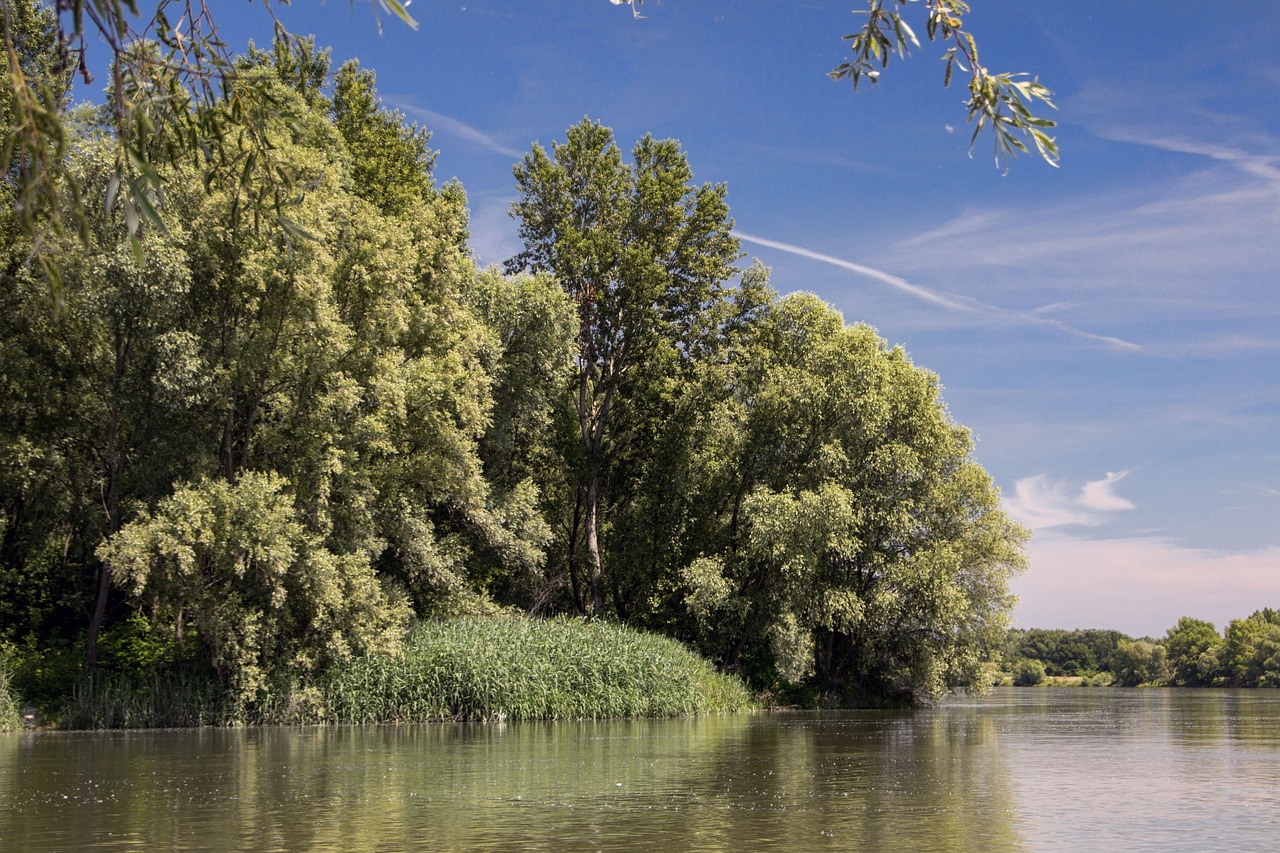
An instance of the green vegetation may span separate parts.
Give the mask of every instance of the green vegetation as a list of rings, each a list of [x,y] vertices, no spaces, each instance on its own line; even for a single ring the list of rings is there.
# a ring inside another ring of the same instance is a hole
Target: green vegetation
[[[280,675],[249,700],[204,674],[163,674],[142,681],[123,675],[96,676],[77,686],[60,714],[61,723],[72,728],[121,728],[249,724],[367,723],[677,716],[741,711],[753,707],[751,696],[740,680],[722,673],[674,640],[607,623],[498,617],[425,622],[411,632],[400,655],[375,654],[354,658],[320,673]]]
[[[1037,686],[1045,683],[1046,673],[1044,664],[1038,660],[1028,659],[1021,659],[1014,664],[1012,672],[1012,686]]]
[[[22,728],[22,723],[20,706],[16,693],[11,686],[11,676],[7,661],[0,660],[0,731],[7,731]]]
[[[675,662],[655,681],[656,646],[625,630],[598,646],[563,622],[557,639],[513,638],[517,622],[465,622],[461,638],[405,634],[410,623],[507,614],[584,617],[646,631],[696,650],[755,689],[830,704],[910,703],[989,683],[983,665],[1004,631],[1025,532],[1002,514],[992,481],[971,458],[971,436],[946,413],[936,376],[809,294],[779,295],[762,266],[739,269],[724,185],[698,184],[678,142],[644,137],[625,158],[607,127],[586,119],[547,151],[537,145],[515,170],[523,249],[503,272],[478,269],[468,250],[464,189],[435,183],[428,133],[381,106],[372,73],[351,61],[329,78],[329,55],[309,42],[282,41],[234,60],[238,74],[277,107],[258,117],[272,141],[271,159],[306,188],[291,203],[292,236],[261,226],[259,201],[278,187],[250,167],[257,144],[245,139],[234,181],[186,162],[119,160],[119,145],[165,147],[170,137],[142,126],[121,127],[112,106],[75,112],[56,178],[67,191],[100,193],[112,203],[79,211],[58,192],[43,202],[84,218],[84,235],[24,231],[21,169],[0,182],[0,407],[0,634],[20,696],[77,725],[122,725],[284,720],[669,713],[742,704],[706,673],[689,694]],[[143,217],[114,189],[121,169],[150,186],[167,224]],[[501,657],[517,643],[545,644],[555,671]],[[34,40],[20,59],[37,75],[58,39]],[[227,104],[166,102],[199,125]],[[56,307],[34,253],[53,260],[61,281]],[[532,680],[492,694],[504,665]],[[400,665],[425,668],[405,687]],[[730,697],[702,705],[697,690]]]
[[[1081,676],[1085,685],[1228,687],[1280,687],[1280,612],[1266,607],[1243,619],[1232,620],[1220,635],[1212,623],[1184,616],[1160,639],[1128,637],[1116,631],[1019,629],[1009,631],[1003,650],[1003,660],[1014,661],[1013,679],[1028,660],[1040,663],[1049,677]]]
[[[428,622],[418,627],[407,641],[403,657],[371,656],[353,660],[333,670],[323,682],[324,703],[333,719],[352,722],[431,720],[552,719],[615,717],[654,717],[737,711],[751,707],[751,697],[740,681],[725,675],[675,641],[610,623],[508,618]]]

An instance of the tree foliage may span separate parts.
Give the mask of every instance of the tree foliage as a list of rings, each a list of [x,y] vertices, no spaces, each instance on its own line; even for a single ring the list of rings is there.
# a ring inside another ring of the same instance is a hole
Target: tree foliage
[[[1027,140],[1046,163],[1056,166],[1059,158],[1057,142],[1045,132],[1055,126],[1055,122],[1031,113],[1036,100],[1053,109],[1052,93],[1033,76],[1023,73],[992,73],[981,64],[977,41],[965,27],[963,18],[971,9],[964,0],[923,0],[927,39],[950,45],[943,54],[945,86],[949,86],[956,68],[969,77],[968,120],[974,124],[970,151],[985,129],[992,134],[996,167],[1007,166],[1008,158],[1028,151]],[[893,55],[903,58],[913,49],[919,49],[922,44],[902,14],[908,5],[918,0],[867,0],[868,8],[856,14],[866,14],[866,23],[856,32],[845,37],[854,58],[838,65],[830,74],[833,79],[848,79],[856,89],[864,79],[876,83]]]
[[[143,253],[134,253],[123,207],[90,212],[87,248],[75,235],[48,236],[62,273],[64,310],[52,315],[41,278],[11,246],[0,289],[3,302],[0,499],[0,585],[19,596],[4,627],[9,639],[45,648],[58,636],[86,644],[87,664],[95,665],[99,635],[140,609],[156,628],[186,635],[238,690],[252,693],[272,666],[315,666],[356,649],[388,648],[406,601],[420,614],[494,610],[484,585],[495,578],[536,578],[550,531],[529,478],[499,484],[486,478],[481,446],[493,427],[494,385],[511,355],[507,329],[482,309],[479,280],[466,248],[465,200],[457,187],[434,188],[421,134],[378,106],[368,74],[351,79],[370,93],[360,108],[335,109],[320,87],[324,76],[295,74],[318,55],[279,44],[241,59],[241,70],[288,109],[266,126],[278,139],[275,156],[315,187],[293,214],[313,238],[296,244],[237,215],[241,187],[204,187],[200,170],[181,165],[165,172],[167,202],[178,217],[170,228],[142,231]],[[110,119],[88,113],[78,125],[68,172],[82,186],[103,187],[114,175]],[[381,140],[369,162],[402,172],[407,161],[423,170],[392,203],[358,194],[348,140]],[[559,320],[540,333],[534,370],[546,367],[569,345]],[[513,417],[526,432],[543,429],[536,405]],[[108,565],[129,594],[113,588]]]
[[[380,105],[372,73],[347,63],[328,86],[329,55],[307,40],[281,40],[233,60],[237,78],[263,96],[254,131],[270,139],[274,178],[249,167],[250,141],[233,180],[210,179],[205,159],[157,157],[125,167],[163,197],[166,222],[152,222],[120,191],[120,145],[164,146],[162,137],[121,137],[115,105],[78,110],[67,119],[68,144],[54,181],[113,202],[81,208],[64,192],[41,202],[84,227],[75,235],[43,217],[29,240],[19,210],[0,211],[0,327],[0,643],[20,650],[21,678],[79,651],[87,668],[203,668],[249,705],[278,672],[312,673],[361,653],[393,654],[408,618],[525,612],[591,614],[672,635],[772,689],[794,685],[844,703],[931,697],[963,681],[980,686],[980,665],[1008,611],[1007,578],[1020,569],[1022,532],[999,511],[996,492],[940,401],[937,378],[810,295],[777,296],[759,265],[740,272],[724,186],[697,182],[678,142],[643,137],[626,160],[606,127],[586,119],[548,152],[537,145],[515,169],[523,250],[503,272],[477,269],[467,247],[466,199],[460,186],[435,183],[428,133]],[[290,203],[290,229],[257,227],[256,202],[284,174],[308,190]],[[59,271],[61,310],[50,312],[45,274],[29,262],[33,239]],[[194,122],[228,105],[166,100]],[[46,54],[57,46],[48,18],[30,30]]]
[[[565,143],[554,143],[550,154],[538,144],[514,169],[520,199],[511,206],[526,248],[506,263],[507,272],[526,270],[553,274],[577,309],[575,403],[582,466],[576,483],[582,516],[581,537],[587,563],[585,578],[594,615],[605,613],[605,570],[600,546],[601,506],[609,501],[610,483],[636,429],[617,414],[640,397],[639,387],[662,364],[694,354],[702,322],[739,254],[722,185],[694,185],[691,167],[676,141],[645,137],[634,146],[631,164],[625,163],[609,129],[587,119],[568,130]],[[569,553],[577,551],[576,531]]]
[[[1003,514],[991,481],[971,459],[968,432],[952,423],[938,398],[936,377],[913,366],[901,349],[889,349],[868,326],[846,326],[839,314],[811,295],[780,298],[748,290],[740,307],[749,316],[706,383],[705,415],[696,422],[691,462],[694,515],[714,520],[696,546],[702,553],[679,572],[703,649],[735,666],[747,647],[767,644],[769,660],[784,683],[809,679],[848,701],[891,695],[935,696],[961,682],[980,690],[983,644],[1002,631],[1009,606],[1008,579],[1022,569],[1020,545],[1026,534]]]

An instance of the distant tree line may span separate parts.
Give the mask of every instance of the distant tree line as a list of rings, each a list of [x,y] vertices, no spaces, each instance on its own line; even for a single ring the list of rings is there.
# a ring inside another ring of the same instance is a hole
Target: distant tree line
[[[983,665],[1007,625],[1009,577],[1022,570],[1025,532],[1004,515],[989,476],[972,460],[970,434],[948,417],[935,376],[810,294],[778,295],[761,266],[741,267],[723,186],[697,182],[678,142],[642,138],[625,157],[607,128],[586,119],[548,150],[536,145],[515,169],[522,251],[500,269],[478,269],[469,251],[465,191],[435,181],[428,133],[380,105],[373,74],[352,61],[331,74],[329,55],[306,40],[280,41],[236,59],[238,73],[264,98],[256,124],[298,195],[288,201],[289,228],[268,227],[257,201],[273,188],[254,161],[262,141],[202,113],[233,108],[223,101],[166,99],[164,109],[193,111],[196,126],[221,129],[220,150],[240,148],[229,171],[162,156],[118,162],[120,137],[131,151],[169,143],[145,121],[122,125],[112,105],[71,111],[58,174],[68,182],[40,202],[84,218],[83,234],[28,228],[19,168],[0,181],[0,644],[0,660],[20,690],[58,692],[89,672],[203,671],[250,703],[281,673],[316,673],[356,657],[399,655],[411,621],[469,615],[570,615],[616,621],[679,639],[760,689],[805,690],[827,702],[905,701],[984,681]],[[15,43],[23,80],[46,95],[58,82],[53,17],[32,2]],[[163,217],[142,216],[119,189],[120,168]],[[61,287],[52,295],[30,240],[58,270]],[[124,95],[155,89],[124,66]],[[101,202],[75,206],[66,188]]]
[[[1016,684],[1039,684],[1048,676],[1110,676],[1109,681],[1121,686],[1154,685],[1212,687],[1280,687],[1280,612],[1266,607],[1245,618],[1232,620],[1221,634],[1212,623],[1184,616],[1159,639],[1135,639],[1114,630],[1078,630],[1010,629],[1002,653]]]

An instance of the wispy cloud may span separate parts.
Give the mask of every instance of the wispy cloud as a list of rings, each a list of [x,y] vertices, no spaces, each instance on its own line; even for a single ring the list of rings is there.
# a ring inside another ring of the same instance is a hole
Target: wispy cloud
[[[526,153],[508,145],[493,135],[452,117],[418,106],[409,101],[388,99],[393,106],[411,118],[424,122],[429,130],[436,131],[473,144],[490,151],[514,159],[519,159]]]
[[[1042,474],[1017,480],[1013,497],[1005,499],[1005,507],[1011,516],[1033,530],[1043,530],[1062,526],[1081,525],[1090,526],[1104,523],[1106,513],[1135,509],[1135,505],[1129,500],[1115,493],[1115,487],[1129,472],[1108,472],[1104,478],[1087,482],[1077,490],[1063,482]]]
[[[913,297],[949,310],[1009,322],[1050,327],[1069,335],[1103,343],[1115,349],[1134,351],[1141,349],[1140,345],[1118,338],[1092,333],[1062,321],[1041,315],[1040,311],[1028,312],[1003,308],[966,297],[947,294],[913,283],[903,278],[876,268],[812,250],[801,246],[754,235],[735,229],[734,234],[743,241],[795,255],[850,271],[881,282]]]
[[[1112,129],[1098,133],[1105,138],[1150,147],[1171,152],[1203,156],[1215,161],[1227,164],[1244,173],[1274,184],[1280,184],[1280,156],[1252,152],[1236,147],[1174,136],[1152,136],[1126,129]]]
[[[1021,598],[1013,617],[1018,626],[1049,628],[1113,628],[1137,636],[1160,636],[1183,615],[1206,619],[1222,629],[1230,619],[1242,618],[1263,607],[1280,604],[1280,548],[1233,552],[1188,548],[1166,539],[1144,537],[1092,539],[1055,532],[1035,536],[1027,549],[1030,567],[1026,574],[1012,582],[1011,589]]]
[[[1142,170],[1062,201],[964,209],[937,225],[895,241],[871,262],[903,271],[908,276],[934,276],[947,281],[958,269],[977,274],[989,292],[1003,288],[1020,293],[1032,282],[1039,291],[1076,297],[1084,291],[1102,295],[1081,309],[1106,310],[1111,321],[1132,317],[1147,323],[1157,311],[1165,317],[1206,310],[1248,315],[1261,294],[1269,293],[1280,256],[1280,245],[1274,238],[1280,224],[1280,139],[1246,129],[1237,129],[1238,140],[1220,142],[1197,137],[1195,124],[1181,130],[1123,125],[1107,120],[1090,125],[1097,137],[1188,157],[1169,161],[1170,169]]]
[[[1081,490],[1080,501],[1081,506],[1090,511],[1109,512],[1134,509],[1136,505],[1131,501],[1114,493],[1114,486],[1127,475],[1128,471],[1121,472],[1108,472],[1103,479],[1087,482]]]

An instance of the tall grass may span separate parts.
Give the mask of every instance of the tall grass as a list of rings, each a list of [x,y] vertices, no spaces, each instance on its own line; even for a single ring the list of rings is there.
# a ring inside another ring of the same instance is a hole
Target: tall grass
[[[10,673],[6,663],[0,660],[0,731],[8,731],[22,728],[23,724],[19,700],[13,690],[11,683]]]
[[[230,725],[241,721],[243,710],[230,694],[211,676],[180,671],[138,679],[119,674],[104,674],[87,678],[75,686],[61,711],[59,725],[75,729],[192,727],[210,725]]]
[[[330,671],[323,687],[326,708],[336,720],[347,722],[377,722],[430,720],[561,719],[675,716],[743,710],[753,704],[741,681],[719,673],[708,663],[671,639],[606,623],[508,618],[425,622],[414,631],[401,658],[371,657],[354,660]]]
[[[85,680],[72,694],[61,715],[61,725],[72,728],[123,728],[253,724],[349,723],[663,717],[738,711],[751,707],[752,698],[740,680],[723,674],[674,640],[607,623],[586,623],[575,620],[532,620],[510,617],[425,622],[413,630],[400,657],[366,656],[342,663],[311,679],[280,672],[255,703],[239,703],[210,677],[173,673],[140,681],[117,675]]]

